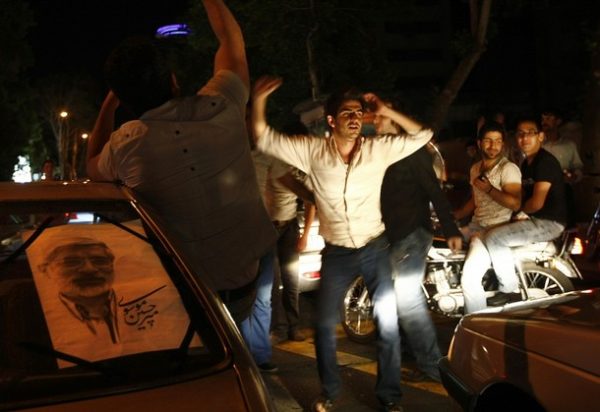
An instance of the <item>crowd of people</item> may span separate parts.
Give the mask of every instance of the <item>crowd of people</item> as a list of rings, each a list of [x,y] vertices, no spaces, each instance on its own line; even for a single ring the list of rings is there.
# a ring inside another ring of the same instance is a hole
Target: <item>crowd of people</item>
[[[516,280],[510,246],[557,237],[568,223],[563,170],[577,169],[577,152],[554,133],[557,117],[545,112],[540,119],[528,117],[518,121],[515,134],[519,149],[525,156],[520,168],[508,155],[504,125],[489,120],[480,126],[475,146],[481,157],[470,169],[471,197],[465,206],[454,212],[440,187],[428,148],[433,132],[376,95],[349,88],[332,93],[324,106],[330,136],[318,137],[305,130],[284,133],[269,126],[266,113],[269,96],[282,84],[281,78],[266,76],[256,79],[251,93],[243,34],[236,20],[222,0],[202,0],[208,19],[219,45],[215,55],[213,75],[195,96],[180,96],[177,78],[152,40],[138,38],[126,40],[110,54],[105,68],[109,88],[88,144],[87,173],[94,180],[118,180],[131,187],[161,215],[197,275],[219,295],[231,313],[260,369],[268,373],[278,370],[271,360],[272,331],[277,339],[305,340],[299,325],[297,270],[298,253],[305,247],[307,231],[316,212],[320,222],[320,233],[325,240],[315,330],[315,343],[321,390],[312,406],[314,411],[331,411],[342,387],[337,364],[335,331],[342,294],[357,275],[362,274],[370,294],[378,333],[376,394],[384,411],[401,411],[401,329],[417,360],[418,369],[411,378],[440,380],[437,363],[441,356],[434,327],[420,287],[425,268],[425,257],[433,239],[429,206],[432,202],[451,250],[461,250],[464,236],[470,243],[462,281],[468,313],[487,307],[481,283],[481,267],[494,266],[502,293],[515,292]],[[362,132],[364,116],[369,110],[375,117],[376,136],[365,137]],[[115,112],[120,106],[136,118],[115,128]],[[305,231],[299,231],[297,213],[299,203],[305,205]],[[471,222],[460,231],[455,221],[473,214]],[[575,170],[568,179],[576,180],[579,174]]]

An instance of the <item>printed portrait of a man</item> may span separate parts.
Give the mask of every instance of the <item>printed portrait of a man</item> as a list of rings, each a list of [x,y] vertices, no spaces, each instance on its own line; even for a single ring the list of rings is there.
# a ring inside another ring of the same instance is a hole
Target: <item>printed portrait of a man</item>
[[[190,324],[190,318],[172,281],[150,243],[130,233],[134,231],[144,234],[140,223],[128,223],[130,231],[108,224],[80,225],[66,225],[47,228],[27,249],[27,255],[54,350],[90,361],[94,361],[143,352],[178,348]],[[69,362],[58,359],[58,367],[73,366]],[[196,335],[191,346],[200,346],[200,338]]]
[[[115,279],[114,266],[114,255],[107,245],[99,240],[83,237],[63,238],[59,243],[51,245],[44,261],[40,266],[40,270],[58,286],[60,300],[71,315],[84,324],[93,335],[108,335],[113,343],[119,343],[119,329],[117,313],[117,303],[113,285]]]

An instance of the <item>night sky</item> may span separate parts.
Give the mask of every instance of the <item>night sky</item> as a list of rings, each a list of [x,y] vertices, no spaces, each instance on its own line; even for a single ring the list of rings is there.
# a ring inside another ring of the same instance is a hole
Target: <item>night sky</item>
[[[53,1],[45,0],[29,0],[37,24],[31,31],[29,36],[34,54],[35,63],[31,71],[33,75],[63,72],[73,73],[86,72],[97,78],[101,76],[103,63],[111,49],[122,39],[133,34],[153,34],[158,26],[180,22],[178,18],[186,11],[188,0],[151,1],[137,0],[104,0],[100,1],[90,0],[79,1],[67,0]]]

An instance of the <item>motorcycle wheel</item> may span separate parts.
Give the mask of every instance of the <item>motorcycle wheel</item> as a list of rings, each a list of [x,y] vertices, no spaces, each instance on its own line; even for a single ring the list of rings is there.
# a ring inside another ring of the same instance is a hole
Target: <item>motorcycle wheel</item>
[[[373,341],[376,336],[376,327],[373,318],[373,310],[370,298],[367,291],[366,285],[362,277],[358,276],[350,285],[344,294],[340,310],[341,323],[344,330],[349,339],[358,343],[367,343]]]
[[[540,266],[534,263],[525,263],[523,266],[523,272],[525,279],[528,292],[533,292],[533,298],[538,298],[561,293],[573,291],[574,287],[570,279],[565,275],[556,269]]]

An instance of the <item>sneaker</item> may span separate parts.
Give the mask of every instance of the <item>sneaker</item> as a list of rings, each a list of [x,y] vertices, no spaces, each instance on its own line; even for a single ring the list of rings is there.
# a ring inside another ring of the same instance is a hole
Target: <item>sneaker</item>
[[[402,371],[402,377],[404,381],[411,382],[419,382],[428,381],[441,382],[441,378],[425,372],[419,369],[412,369],[407,371]]]
[[[523,299],[519,293],[506,293],[498,291],[492,296],[487,299],[487,306],[500,306],[504,305],[508,303],[517,302]]]
[[[293,341],[300,342],[305,341],[306,339],[306,337],[300,330],[296,329],[291,329],[289,333],[289,339]]]
[[[264,362],[266,363],[259,364],[258,367],[261,372],[270,373],[274,373],[278,371],[279,370],[277,366],[274,364],[270,362]]]
[[[388,412],[403,412],[403,408],[397,404],[393,402],[389,402],[391,403],[388,403],[383,406],[383,411]]]
[[[314,412],[327,412],[332,410],[333,408],[333,401],[323,396],[319,396],[312,404],[311,407],[311,411]]]

